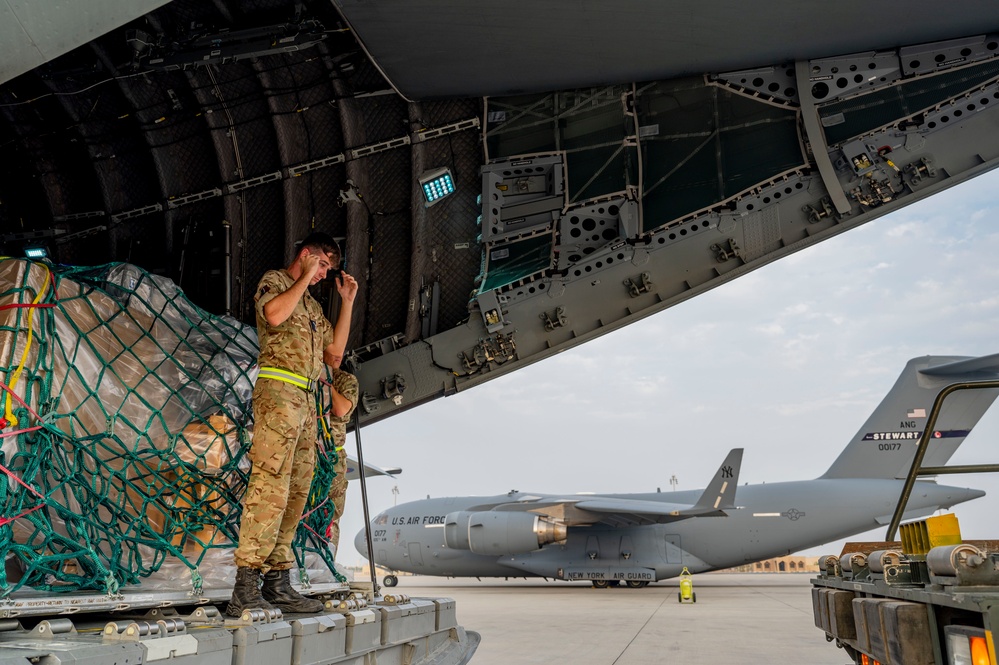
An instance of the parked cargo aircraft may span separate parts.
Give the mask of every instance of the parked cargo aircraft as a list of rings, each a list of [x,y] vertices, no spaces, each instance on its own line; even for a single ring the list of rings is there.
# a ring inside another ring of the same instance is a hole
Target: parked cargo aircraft
[[[889,393],[825,473],[815,480],[737,486],[743,449],[732,449],[706,490],[647,494],[555,495],[513,491],[499,496],[436,498],[407,503],[382,512],[371,523],[375,563],[390,570],[442,576],[508,577],[535,576],[565,580],[589,580],[596,588],[624,582],[635,588],[678,575],[685,567],[694,573],[726,568],[787,554],[888,524],[934,401],[942,389],[959,382],[999,378],[999,354],[979,358],[932,356],[911,359]],[[996,389],[955,392],[944,401],[922,466],[940,466],[946,463],[999,394]],[[919,480],[914,487],[904,517],[910,520],[984,495],[983,491],[940,485],[931,480]],[[364,529],[354,539],[359,552],[366,554]],[[803,437],[802,446],[817,447],[822,444]],[[398,577],[388,574],[384,585],[395,586]]]

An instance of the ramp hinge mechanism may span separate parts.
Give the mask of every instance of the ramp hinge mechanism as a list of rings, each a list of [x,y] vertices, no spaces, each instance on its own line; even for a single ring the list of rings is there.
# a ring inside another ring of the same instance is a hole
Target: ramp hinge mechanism
[[[726,242],[728,246],[727,248],[720,244],[712,244],[709,249],[715,252],[717,262],[722,263],[734,258],[742,258],[741,249],[735,239],[729,237]]]
[[[936,178],[937,172],[932,163],[932,160],[928,157],[925,157],[904,167],[904,173],[908,178],[908,182],[913,189],[922,184],[923,180],[927,178]]]
[[[825,196],[815,203],[810,203],[803,206],[802,210],[807,216],[809,223],[817,223],[826,218],[837,218],[839,217],[832,205],[831,197]]]
[[[628,289],[631,297],[637,297],[650,291],[653,285],[648,272],[644,272],[637,278],[627,278],[622,282]]]
[[[567,325],[568,320],[564,313],[566,309],[562,306],[558,306],[553,314],[549,314],[548,312],[543,312],[538,316],[544,323],[545,332],[551,332],[555,329]]]
[[[402,375],[397,373],[394,376],[381,379],[382,395],[384,399],[391,399],[396,406],[401,405],[403,400],[403,394],[406,388],[406,384],[405,379]]]
[[[491,363],[502,364],[516,357],[516,342],[512,333],[506,335],[499,333],[495,337],[483,339],[471,350],[459,352],[457,356],[468,373],[476,371]]]

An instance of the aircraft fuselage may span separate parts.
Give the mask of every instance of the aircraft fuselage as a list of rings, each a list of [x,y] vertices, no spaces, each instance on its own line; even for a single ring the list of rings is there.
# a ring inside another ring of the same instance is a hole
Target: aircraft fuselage
[[[696,518],[661,524],[618,526],[603,524],[569,527],[565,542],[548,544],[536,550],[500,556],[485,555],[445,545],[446,516],[457,511],[489,511],[493,506],[520,501],[526,496],[543,500],[546,495],[511,494],[492,497],[465,497],[430,499],[404,504],[381,513],[373,522],[372,533],[375,563],[391,570],[441,576],[539,576],[563,579],[593,579],[653,581],[677,576],[685,566],[691,573],[722,569],[776,556],[784,555],[884,525],[894,510],[903,482],[878,479],[822,479],[738,487],[736,502],[739,507],[724,517]],[[980,491],[919,482],[912,493],[906,518],[917,517],[983,495]],[[698,491],[664,493],[609,495],[605,497],[689,504],[697,499]],[[355,541],[359,551],[365,553],[363,530]]]

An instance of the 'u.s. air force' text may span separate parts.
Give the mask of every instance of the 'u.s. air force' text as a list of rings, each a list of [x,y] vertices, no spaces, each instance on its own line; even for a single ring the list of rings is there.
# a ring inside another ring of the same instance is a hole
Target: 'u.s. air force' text
[[[415,515],[410,517],[401,516],[392,518],[391,525],[431,525],[438,524],[443,525],[445,522],[445,515],[425,515],[423,516]]]

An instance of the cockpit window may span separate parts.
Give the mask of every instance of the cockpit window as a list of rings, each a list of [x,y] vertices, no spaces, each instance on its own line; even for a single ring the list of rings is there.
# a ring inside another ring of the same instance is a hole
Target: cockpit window
[[[385,525],[388,521],[388,517],[387,513],[381,513],[375,518],[374,523],[377,525]]]

